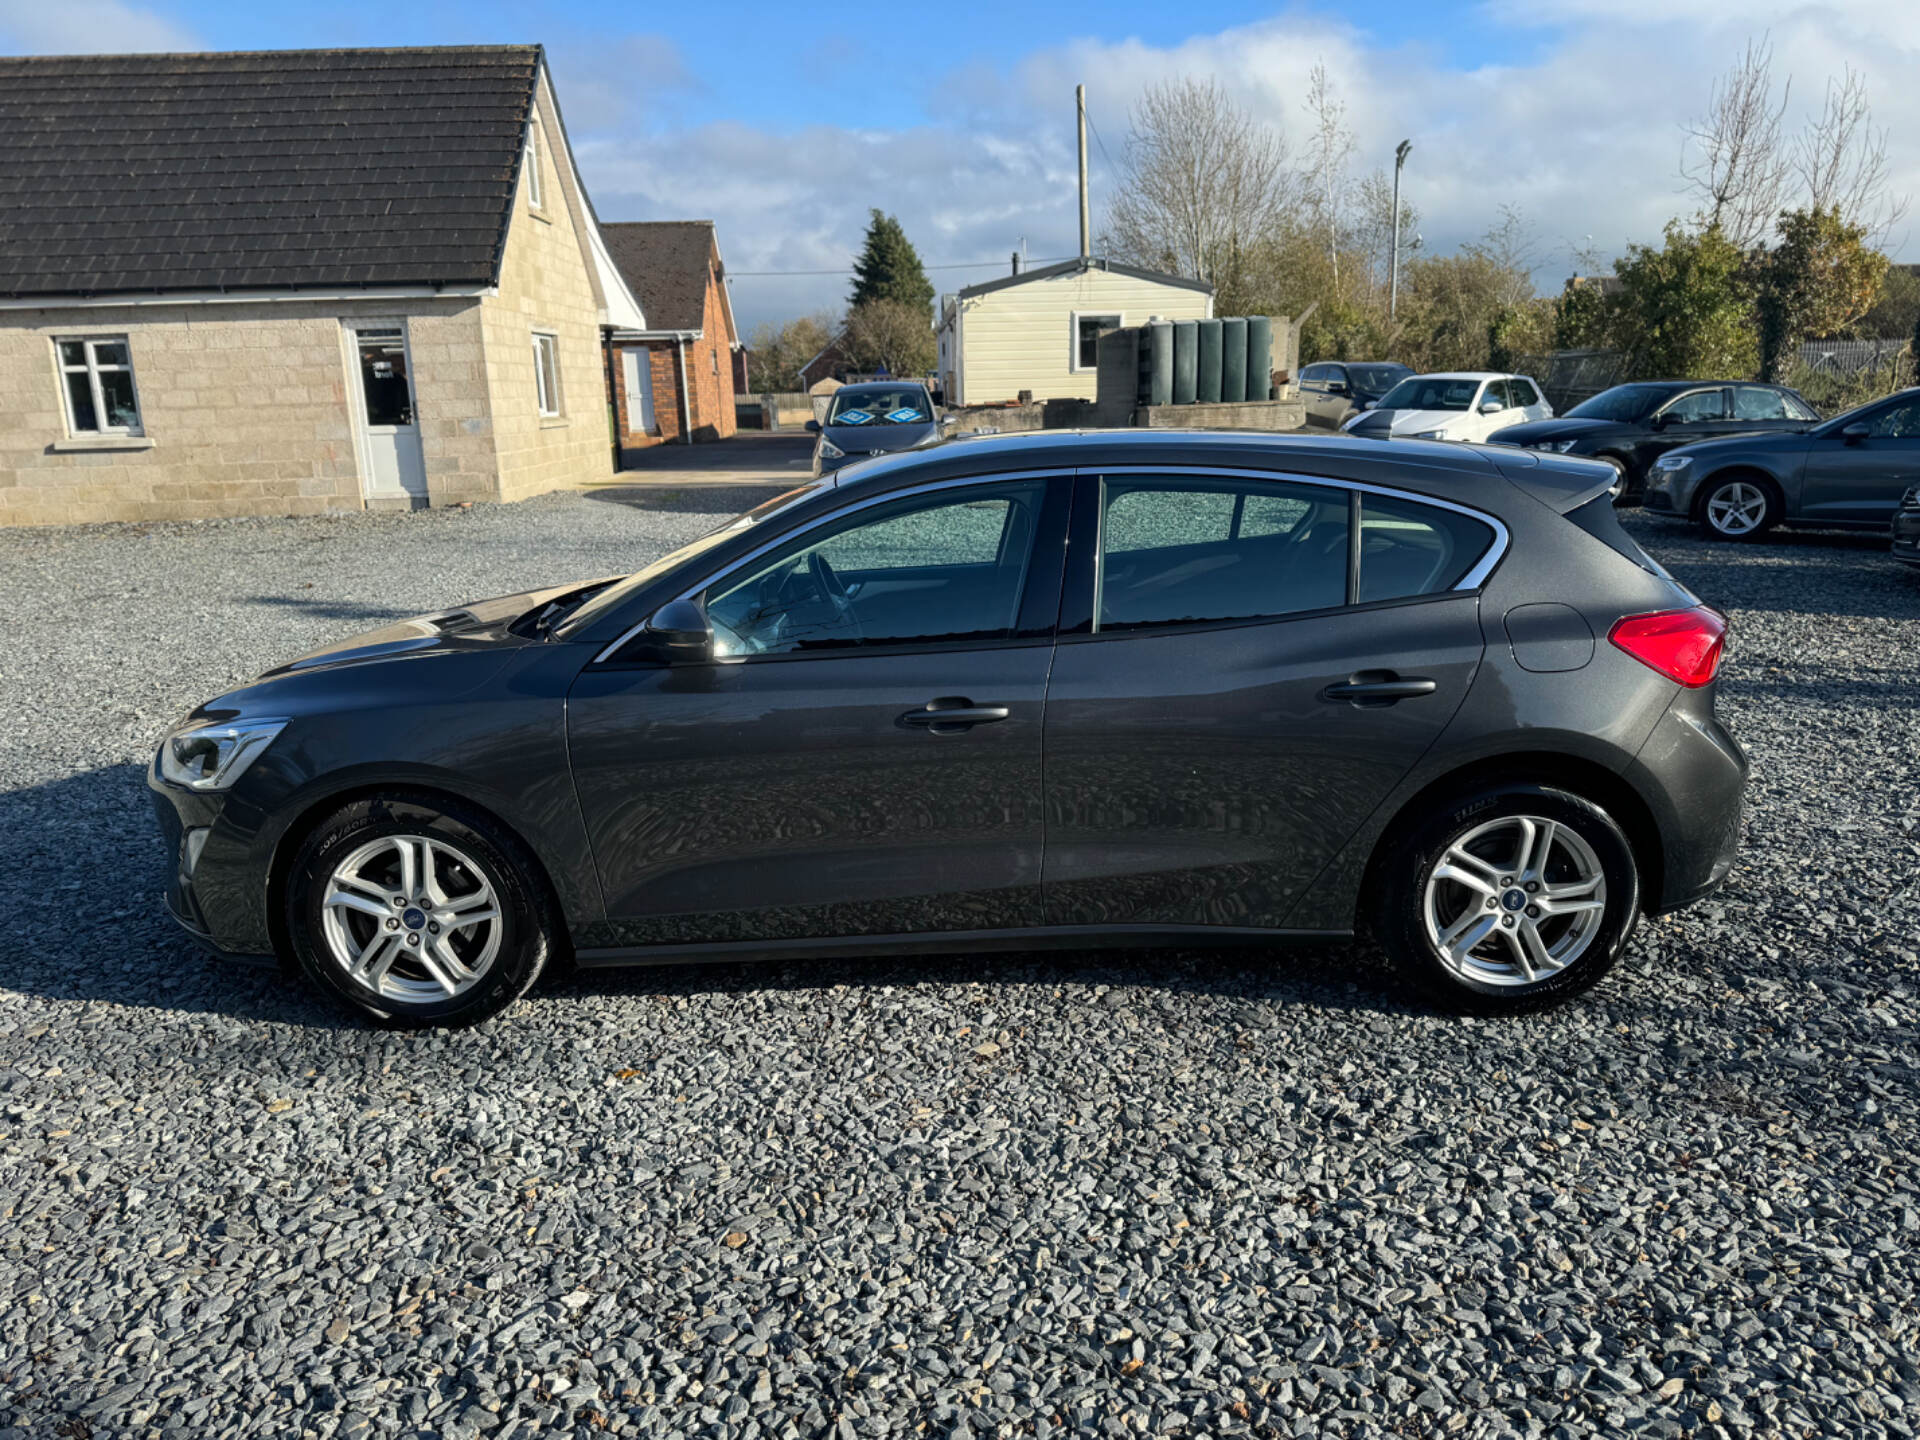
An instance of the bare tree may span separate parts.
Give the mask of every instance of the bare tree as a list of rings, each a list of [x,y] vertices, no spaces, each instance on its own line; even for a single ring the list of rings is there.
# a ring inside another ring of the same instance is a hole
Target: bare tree
[[[1782,87],[1776,102],[1770,41],[1764,36],[1749,41],[1739,62],[1716,83],[1706,115],[1689,123],[1679,170],[1688,190],[1700,201],[1702,220],[1716,226],[1741,249],[1752,249],[1766,237],[1783,205],[1791,165],[1781,138],[1781,121],[1792,82]]]
[[[1513,306],[1535,297],[1532,272],[1538,262],[1536,234],[1519,207],[1504,203],[1500,206],[1500,219],[1491,225],[1480,240],[1461,246],[1463,253],[1489,262],[1499,276],[1496,298],[1501,305]]]
[[[1248,253],[1268,231],[1283,223],[1296,195],[1284,137],[1245,114],[1218,83],[1188,78],[1152,86],[1134,108],[1121,181],[1106,218],[1103,244],[1112,255],[1214,282],[1225,305],[1241,279]]]
[[[1849,66],[1840,80],[1829,79],[1823,112],[1808,125],[1793,147],[1792,164],[1804,190],[1807,208],[1837,211],[1842,219],[1881,237],[1906,213],[1908,197],[1888,194],[1887,129],[1874,127],[1864,78]]]
[[[1319,220],[1327,244],[1334,286],[1339,287],[1339,255],[1342,239],[1342,226],[1350,184],[1347,167],[1356,146],[1345,121],[1345,105],[1334,96],[1324,63],[1319,61],[1311,70],[1305,107],[1312,119],[1311,154],[1308,174]]]

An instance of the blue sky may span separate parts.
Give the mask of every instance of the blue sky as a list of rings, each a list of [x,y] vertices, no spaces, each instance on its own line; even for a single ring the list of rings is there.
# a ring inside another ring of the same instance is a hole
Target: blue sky
[[[1414,139],[1407,183],[1426,249],[1443,252],[1482,233],[1506,205],[1520,210],[1532,240],[1536,283],[1555,288],[1587,243],[1606,256],[1659,236],[1664,221],[1688,208],[1677,177],[1685,124],[1750,35],[1770,30],[1782,79],[1793,78],[1790,127],[1818,102],[1827,79],[1852,65],[1867,78],[1897,190],[1920,195],[1920,26],[1911,0],[1477,0],[1470,4],[1277,5],[1221,0],[1203,7],[1115,0],[1101,7],[989,0],[966,7],[803,7],[787,4],[510,4],[489,0],[342,0],[311,8],[211,0],[0,0],[0,51],[218,49],[539,41],[546,45],[584,180],[603,219],[715,218],[743,326],[836,305],[870,205],[897,213],[929,265],[978,262],[980,269],[933,272],[942,290],[992,275],[1022,242],[1033,259],[1074,250],[1072,85],[1084,80],[1098,137],[1091,165],[1096,224],[1124,147],[1129,106],[1147,85],[1180,75],[1215,80],[1300,149],[1307,129],[1301,102],[1309,67],[1324,62],[1355,135],[1357,171],[1388,165],[1395,140]],[[1887,236],[1896,256],[1920,258],[1905,226]]]

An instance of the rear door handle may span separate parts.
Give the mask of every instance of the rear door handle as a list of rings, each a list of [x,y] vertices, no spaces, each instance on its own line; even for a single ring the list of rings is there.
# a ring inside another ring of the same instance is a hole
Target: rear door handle
[[[1320,693],[1320,699],[1330,703],[1348,703],[1360,708],[1371,708],[1392,705],[1402,700],[1432,694],[1438,687],[1433,679],[1422,677],[1401,677],[1391,671],[1362,671],[1354,674],[1346,681],[1328,685]]]
[[[924,728],[935,734],[956,734],[966,732],[974,726],[1006,720],[1011,713],[1008,706],[976,705],[964,697],[938,697],[919,709],[908,711],[898,719],[903,726]]]

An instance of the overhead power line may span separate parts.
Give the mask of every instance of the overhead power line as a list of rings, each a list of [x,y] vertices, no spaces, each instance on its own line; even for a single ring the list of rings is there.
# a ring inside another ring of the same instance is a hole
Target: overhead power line
[[[818,276],[852,274],[853,264],[840,268],[789,270],[774,270],[750,272],[728,270],[728,278],[751,278],[797,276]],[[931,271],[988,268],[997,268],[1008,264],[1006,258],[975,262],[950,262],[922,266],[922,270]],[[1047,264],[1058,263],[1077,257],[1063,256],[1027,262],[1031,264]]]

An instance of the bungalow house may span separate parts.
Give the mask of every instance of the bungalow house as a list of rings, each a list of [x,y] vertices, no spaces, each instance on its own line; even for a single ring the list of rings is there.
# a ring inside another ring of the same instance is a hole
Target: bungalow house
[[[1213,287],[1204,282],[1093,258],[1081,258],[1039,268],[1014,273],[943,296],[937,334],[939,379],[949,405],[995,404],[1017,399],[1024,390],[1036,401],[1096,396],[1098,337],[1104,331],[1140,325],[1155,315],[1169,320],[1212,318]]]
[[[324,512],[515,499],[610,472],[604,334],[647,328],[645,313],[610,259],[573,159],[542,48],[519,46],[0,59],[0,471],[0,523],[29,524]]]
[[[674,441],[714,440],[735,434],[735,396],[740,388],[740,342],[712,220],[607,223],[601,227],[611,256],[648,316],[651,326],[615,330],[610,337],[617,431],[623,451]]]

